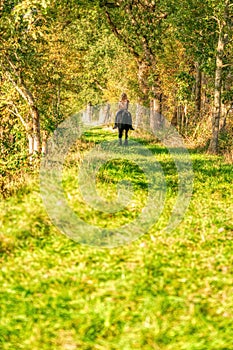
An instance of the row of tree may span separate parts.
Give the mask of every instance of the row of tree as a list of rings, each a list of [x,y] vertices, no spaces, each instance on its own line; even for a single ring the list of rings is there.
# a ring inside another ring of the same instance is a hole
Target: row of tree
[[[193,125],[197,125],[206,113],[206,107],[211,109],[212,123],[212,135],[209,147],[209,152],[216,153],[218,148],[218,139],[220,127],[225,125],[227,116],[232,107],[233,100],[232,73],[233,5],[230,0],[206,0],[202,1],[196,0],[172,1],[124,0],[110,1],[101,1],[107,21],[112,31],[129,50],[137,61],[139,84],[143,102],[149,99],[153,109],[160,113],[168,113],[167,109],[174,110],[171,118],[181,129],[190,125],[190,118]],[[203,82],[205,82],[205,89],[203,89]],[[219,125],[222,117],[222,125]]]
[[[129,93],[131,99],[149,107],[154,111],[164,114],[183,133],[195,135],[195,131],[207,116],[212,118],[209,150],[213,153],[217,153],[219,130],[230,120],[233,97],[232,39],[233,27],[233,5],[230,0],[184,0],[180,1],[168,0],[66,0],[0,0],[0,76],[1,152],[6,156],[28,150],[30,154],[45,152],[47,137],[62,120],[74,112],[81,109],[90,101],[95,104],[107,101],[116,101],[123,90]]]

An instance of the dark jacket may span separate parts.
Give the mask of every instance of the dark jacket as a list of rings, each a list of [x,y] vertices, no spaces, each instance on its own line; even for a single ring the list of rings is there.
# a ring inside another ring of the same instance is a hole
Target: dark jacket
[[[126,110],[120,110],[116,113],[115,120],[115,127],[122,128],[132,129],[133,131],[132,124],[132,117],[130,112]]]

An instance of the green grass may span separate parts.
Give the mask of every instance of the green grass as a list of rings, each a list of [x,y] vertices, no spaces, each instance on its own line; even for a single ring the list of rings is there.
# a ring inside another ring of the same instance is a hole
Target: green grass
[[[221,350],[233,350],[233,266],[232,183],[233,177],[231,165],[224,163],[222,158],[191,152],[194,172],[194,189],[190,204],[181,224],[168,234],[165,230],[177,193],[177,174],[171,156],[160,144],[144,142],[154,152],[166,175],[167,191],[165,207],[159,221],[143,236],[130,244],[110,249],[103,249],[77,244],[58,231],[49,220],[40,197],[38,180],[34,178],[17,194],[1,202],[1,218],[0,251],[1,255],[0,298],[1,311],[0,324],[0,346],[2,350],[35,349],[64,350],[83,349],[108,350],[112,349]],[[146,201],[147,182],[139,168],[130,162],[108,163],[100,169],[97,182],[100,193],[108,199],[114,195],[117,181],[132,175],[135,206],[129,206],[120,212],[109,215],[92,211],[78,196],[76,178],[78,166],[86,151],[96,142],[112,140],[117,136],[98,129],[91,133],[79,144],[80,154],[74,148],[67,160],[63,179],[63,183],[70,206],[86,221],[107,227],[122,225],[138,216],[144,204],[137,200],[141,194]],[[121,170],[116,172],[118,164]]]

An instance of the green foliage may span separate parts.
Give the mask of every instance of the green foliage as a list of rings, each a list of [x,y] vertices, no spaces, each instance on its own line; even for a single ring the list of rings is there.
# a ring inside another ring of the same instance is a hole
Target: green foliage
[[[226,104],[230,103],[230,105],[233,105],[233,87],[232,87],[228,90],[223,92],[222,97],[222,102]]]
[[[25,184],[25,175],[30,169],[29,161],[27,151],[27,143],[25,137],[25,132],[22,126],[19,122],[15,116],[9,117],[9,115],[2,107],[2,113],[0,121],[1,141],[0,145],[1,159],[0,176],[0,180],[1,198],[7,197],[18,191],[20,187]]]
[[[193,87],[195,83],[195,81],[194,77],[190,74],[184,71],[183,71],[179,73],[176,78],[177,86],[178,86],[177,97],[180,102],[187,102],[191,100]]]
[[[176,3],[175,10],[171,16],[170,20],[172,25],[174,26],[174,33],[178,40],[183,43],[186,51],[194,60],[200,63],[203,69],[207,70],[211,66],[210,62],[215,63],[215,46],[218,34],[217,33],[217,26],[216,22],[213,18],[213,13],[211,8],[207,2],[199,1],[186,1],[181,4]]]

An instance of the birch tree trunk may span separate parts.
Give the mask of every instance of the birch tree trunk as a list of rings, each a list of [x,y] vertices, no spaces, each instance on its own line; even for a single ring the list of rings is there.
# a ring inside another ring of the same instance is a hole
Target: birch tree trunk
[[[209,152],[215,154],[218,152],[218,140],[219,130],[221,111],[221,98],[222,82],[222,78],[223,58],[222,60],[224,49],[224,40],[222,30],[219,34],[218,45],[217,49],[216,62],[215,76],[214,97],[214,101],[212,115],[212,136],[209,147]]]
[[[154,132],[159,129],[161,129],[163,123],[162,110],[162,94],[157,94],[156,97],[153,98],[150,103],[150,127],[153,132]]]
[[[7,76],[9,80],[13,85],[18,92],[23,98],[27,103],[29,107],[30,117],[31,115],[31,121],[27,124],[30,124],[30,128],[26,127],[27,136],[29,143],[29,154],[40,153],[41,151],[41,147],[40,126],[40,119],[39,112],[38,110],[34,99],[33,96],[23,81],[22,76],[21,78],[18,74],[17,78],[18,82],[13,78],[9,72],[7,72]]]
[[[49,136],[49,133],[47,131],[43,131],[42,135],[42,139],[41,152],[43,155],[47,155],[48,149],[47,141]]]

